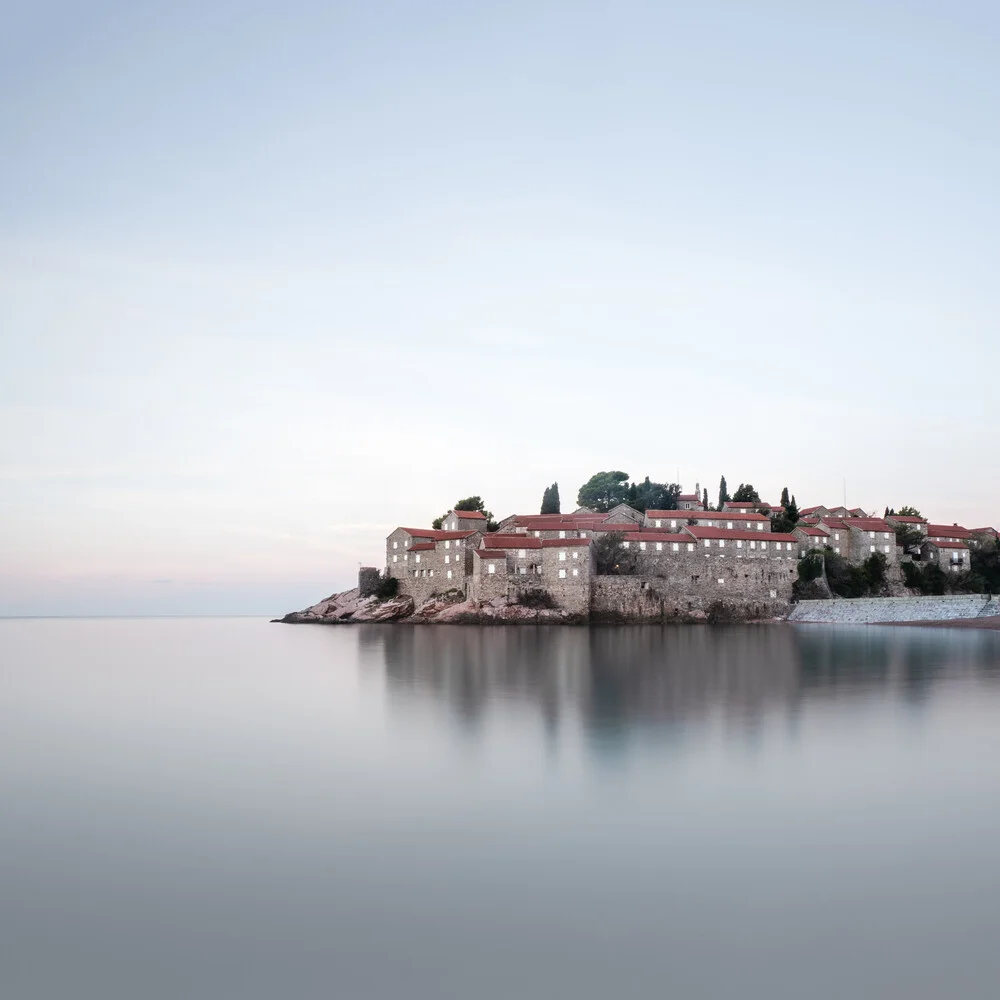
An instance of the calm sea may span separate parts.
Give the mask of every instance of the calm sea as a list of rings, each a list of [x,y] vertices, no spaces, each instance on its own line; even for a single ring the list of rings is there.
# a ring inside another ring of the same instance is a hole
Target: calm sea
[[[648,998],[839,1000],[1000,997],[1000,635],[988,632],[815,626],[565,629],[278,626],[252,619],[0,620],[0,999],[182,1000]]]

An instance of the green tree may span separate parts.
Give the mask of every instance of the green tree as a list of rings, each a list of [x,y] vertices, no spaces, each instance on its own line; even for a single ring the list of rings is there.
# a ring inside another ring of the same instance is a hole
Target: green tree
[[[606,512],[621,503],[627,502],[629,491],[628,474],[620,471],[603,471],[595,474],[578,490],[577,506],[587,507],[600,512]]]
[[[731,499],[735,502],[743,502],[760,503],[760,496],[752,484],[745,484],[741,483]]]
[[[625,533],[621,531],[610,531],[597,537],[593,544],[593,557],[598,575],[631,575],[637,572],[638,555],[635,549],[625,547]]]
[[[681,490],[680,484],[652,482],[648,476],[640,483],[630,485],[628,503],[642,513],[648,510],[676,510]]]
[[[542,514],[560,514],[560,501],[558,483],[554,483],[545,489],[543,496],[540,512]]]
[[[786,485],[781,491],[780,504],[781,506],[786,507],[789,505],[790,500],[788,488]]]
[[[725,476],[724,475],[720,477],[719,496],[717,510],[723,510],[725,503],[731,499],[729,495]]]
[[[900,510],[893,512],[898,516],[922,517],[923,515],[914,506],[904,506],[899,509]]]
[[[784,503],[782,512],[776,515],[771,518],[772,531],[784,533],[791,532],[799,521],[800,515],[794,496],[787,499],[787,487],[783,492]]]
[[[703,495],[702,502],[703,508],[707,511],[712,509],[709,504],[708,500],[708,496],[707,487],[703,489]]]

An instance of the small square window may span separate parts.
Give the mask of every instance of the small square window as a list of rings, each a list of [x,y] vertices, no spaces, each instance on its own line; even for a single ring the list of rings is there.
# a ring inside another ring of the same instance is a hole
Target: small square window
[[[518,551],[518,557],[522,559],[526,557],[526,551],[525,549],[521,549],[519,550]]]
[[[495,574],[496,568],[494,563],[490,562],[488,565],[487,570],[488,574]]]
[[[565,579],[567,574],[565,569],[561,569],[558,571],[558,575],[560,579]]]
[[[655,543],[656,551],[662,551],[663,546],[663,542],[657,542]]]
[[[639,546],[641,551],[645,551],[646,549],[646,542],[644,541],[640,541]]]
[[[579,569],[577,568],[573,568],[572,573],[573,577],[578,577],[579,573]]]
[[[673,542],[672,545],[672,551],[676,552],[679,551],[679,543],[677,542]]]
[[[560,551],[559,554],[559,561],[566,561],[566,557],[567,553],[564,551]]]

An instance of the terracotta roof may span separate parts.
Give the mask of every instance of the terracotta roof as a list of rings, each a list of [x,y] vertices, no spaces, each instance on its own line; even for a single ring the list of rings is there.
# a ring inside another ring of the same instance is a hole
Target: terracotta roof
[[[821,523],[831,528],[847,530],[848,525],[843,519],[825,516],[816,519],[815,523]]]
[[[449,512],[449,515],[453,514],[460,519],[465,519],[486,520],[486,516],[482,512],[476,511],[472,511],[456,510],[454,509]]]
[[[845,525],[865,531],[871,531],[889,533],[894,533],[892,528],[883,518],[842,518]]]
[[[971,537],[971,532],[967,529],[957,525],[938,525],[928,524],[927,529],[927,533],[928,537],[932,538],[936,537],[964,539]]]
[[[799,530],[808,535],[813,536],[829,537],[827,532],[820,528],[815,526],[809,526],[803,527],[797,524],[795,530]]]
[[[435,551],[435,542],[428,542],[411,545],[407,551],[415,552],[424,551]]]
[[[718,539],[716,538],[762,541],[787,542],[797,543],[798,539],[791,533],[777,533],[753,530],[723,529],[704,526],[687,526],[684,531],[698,539]]]
[[[655,542],[664,543],[672,541],[685,541],[680,538],[681,532],[669,532],[661,530],[646,530],[629,536],[626,540],[630,542],[636,541]]]
[[[589,529],[598,532],[624,531],[629,532],[642,530],[642,526],[634,522],[629,521],[625,522],[606,522],[596,525]]]
[[[891,514],[887,516],[886,520],[891,520],[903,523],[916,523],[923,524],[927,523],[927,519],[922,517],[912,516],[904,516]]]
[[[434,529],[414,528],[403,527],[396,530],[402,530],[413,537],[418,538],[428,538],[436,540],[449,540],[466,538],[478,532],[471,530],[465,530],[451,531]]]
[[[488,548],[529,548],[538,549],[542,547],[541,539],[523,535],[494,533],[485,535],[483,539],[483,547]]]
[[[568,538],[566,539],[541,539],[541,546],[545,548],[558,548],[570,546],[589,546],[592,541],[588,538]]]
[[[931,538],[926,540],[925,544],[932,545],[939,548],[964,550],[968,550],[968,545],[962,541],[949,541],[942,539],[935,539]]]
[[[685,521],[689,518],[700,519],[710,519],[726,521],[752,521],[756,522],[768,520],[765,516],[757,512],[729,511],[718,512],[712,511],[646,511],[647,518],[664,520],[668,519],[681,520]]]
[[[822,509],[826,510],[830,509],[822,505],[812,506],[814,507],[803,508],[800,512],[800,516],[805,516],[810,515]]]
[[[978,528],[969,529],[972,534],[984,534],[996,536],[998,535],[997,529],[990,527],[982,527]]]
[[[759,506],[770,506],[762,504],[750,502],[742,502],[726,501],[724,504],[724,510],[735,509],[750,509]]]
[[[497,559],[501,558],[506,559],[507,554],[505,550],[489,549],[475,549],[474,551],[477,556],[484,559]]]
[[[537,520],[525,525],[520,525],[532,531],[537,530],[543,530],[547,531],[556,530],[589,530],[589,522],[565,522],[557,520]]]
[[[702,502],[703,498],[700,494],[678,494],[678,501],[693,502]]]

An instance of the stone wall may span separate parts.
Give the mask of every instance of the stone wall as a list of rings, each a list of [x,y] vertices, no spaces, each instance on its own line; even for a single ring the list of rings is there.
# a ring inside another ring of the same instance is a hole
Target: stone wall
[[[843,599],[804,601],[798,602],[789,616],[789,621],[805,623],[873,624],[895,622],[942,621],[992,616],[1000,613],[1000,599],[979,595],[950,595],[921,597]]]
[[[371,596],[375,593],[379,583],[380,578],[380,574],[378,569],[374,567],[363,567],[359,569],[358,582],[359,597],[361,599]]]

